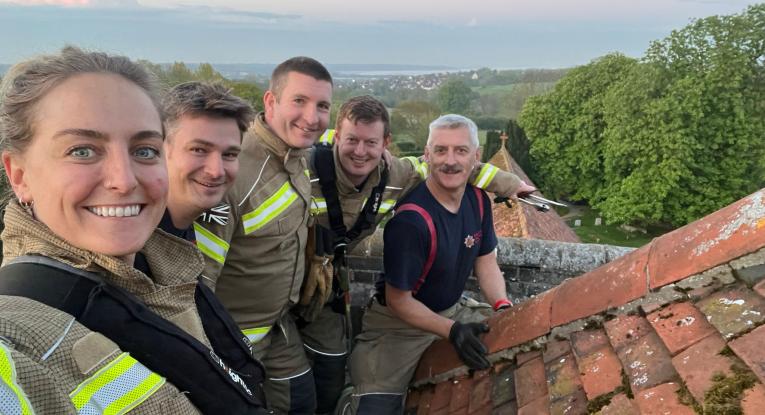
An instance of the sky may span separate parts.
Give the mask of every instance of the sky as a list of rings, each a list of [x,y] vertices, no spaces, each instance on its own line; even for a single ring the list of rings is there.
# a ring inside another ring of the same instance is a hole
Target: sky
[[[558,68],[579,65],[610,52],[620,52],[633,57],[641,57],[652,40],[659,40],[688,24],[694,18],[743,12],[752,0],[376,0],[227,0],[0,0],[0,63],[10,64],[29,56],[54,51],[67,44],[122,54],[155,62],[276,63],[295,55],[307,55],[329,64],[396,64],[443,65],[458,68]]]

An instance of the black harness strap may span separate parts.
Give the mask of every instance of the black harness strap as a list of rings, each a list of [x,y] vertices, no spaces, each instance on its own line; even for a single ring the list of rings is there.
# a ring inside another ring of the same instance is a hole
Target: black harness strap
[[[333,243],[335,251],[346,246],[357,238],[364,231],[373,225],[382,203],[382,197],[388,178],[387,167],[382,170],[380,181],[373,189],[362,210],[361,214],[350,230],[347,230],[343,220],[343,215],[336,184],[335,166],[333,149],[331,145],[323,144],[316,144],[314,148],[312,161],[314,169],[318,176],[322,193],[325,199],[331,229],[334,235]]]
[[[180,328],[148,309],[139,299],[128,292],[99,280],[95,274],[87,273],[43,257],[48,261],[13,262],[0,269],[0,294],[23,296],[69,313],[82,325],[107,337],[151,370],[165,377],[179,389],[186,392],[189,399],[202,413],[263,414],[264,401],[261,383],[265,376],[263,367],[252,358],[242,340],[242,334],[233,328],[233,322],[221,317],[222,310],[206,288],[198,283],[195,297],[206,334],[220,355]]]

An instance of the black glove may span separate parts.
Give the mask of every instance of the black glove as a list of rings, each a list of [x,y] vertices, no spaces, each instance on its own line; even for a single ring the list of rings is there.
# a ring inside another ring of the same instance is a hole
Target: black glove
[[[476,370],[489,368],[490,364],[486,357],[487,349],[478,337],[481,333],[485,333],[489,332],[489,326],[484,323],[465,323],[455,322],[450,330],[449,339],[461,360],[470,368]]]

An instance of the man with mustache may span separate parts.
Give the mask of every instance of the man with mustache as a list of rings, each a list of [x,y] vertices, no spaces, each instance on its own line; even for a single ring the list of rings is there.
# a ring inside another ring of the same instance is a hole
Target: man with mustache
[[[345,252],[372,233],[400,199],[424,179],[428,166],[413,157],[383,160],[383,155],[391,141],[390,120],[385,104],[368,95],[351,98],[339,108],[335,130],[328,130],[320,139],[320,143],[312,149],[311,160],[312,203],[311,212],[316,222],[317,254],[309,257],[307,277],[298,310],[302,320],[311,322],[300,329],[306,349],[312,361],[317,390],[317,413],[331,413],[345,384],[345,364],[347,359],[346,330],[343,295],[348,283],[341,280],[347,275],[343,259]],[[496,193],[509,196],[535,190],[513,175],[489,164],[481,164],[471,173],[470,182]],[[318,278],[329,279],[327,286],[330,302],[326,306],[322,296],[307,297],[307,287]],[[333,224],[331,192],[336,192],[338,222]],[[328,258],[333,258],[335,279],[332,279]],[[343,245],[334,250],[334,242]],[[337,235],[338,225],[343,235]]]
[[[243,139],[240,161],[243,168],[221,206],[205,213],[196,229],[197,246],[207,255],[206,274],[219,297],[252,345],[254,356],[262,361],[266,368],[268,379],[264,387],[269,407],[278,413],[313,414],[316,400],[313,376],[293,317],[288,311],[298,300],[304,273],[304,252],[306,246],[311,190],[305,158],[306,151],[326,129],[329,121],[333,79],[324,66],[316,60],[305,57],[294,57],[280,64],[273,70],[268,91],[264,95],[265,111],[257,115],[253,126]]]
[[[397,204],[395,216],[386,224],[384,235],[384,274],[376,285],[375,300],[364,316],[363,331],[356,339],[356,345],[350,359],[351,378],[354,385],[353,408],[360,414],[401,414],[407,387],[422,353],[437,338],[449,338],[462,361],[472,369],[488,368],[487,351],[478,336],[489,329],[484,323],[469,323],[469,309],[459,303],[468,277],[474,272],[483,294],[496,311],[511,306],[506,294],[504,280],[496,261],[496,237],[494,233],[490,201],[484,192],[468,183],[471,174],[478,165],[480,158],[476,124],[465,117],[451,114],[432,121],[424,158],[429,164],[429,176]]]

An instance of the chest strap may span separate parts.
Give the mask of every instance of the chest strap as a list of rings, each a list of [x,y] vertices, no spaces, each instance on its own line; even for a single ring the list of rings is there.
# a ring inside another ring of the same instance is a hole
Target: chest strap
[[[415,286],[412,291],[415,295],[424,282],[431,269],[436,257],[437,251],[437,235],[435,226],[432,218],[428,211],[419,205],[412,203],[405,203],[396,208],[396,214],[406,211],[412,211],[418,213],[426,223],[429,234],[429,246],[428,255],[422,271]],[[483,191],[475,186],[470,186],[474,191],[478,202],[479,212],[479,223],[483,224],[484,210]]]
[[[116,343],[119,347],[152,371],[166,378],[187,396],[194,405],[205,414],[229,413],[234,414],[261,414],[265,405],[261,387],[265,376],[263,366],[253,359],[242,342],[241,333],[231,327],[234,323],[228,318],[221,318],[222,309],[206,287],[198,282],[195,297],[205,331],[213,346],[212,350],[189,334],[152,311],[136,297],[124,290],[101,281],[98,275],[80,270],[46,257],[29,256],[17,258],[0,269],[0,294],[27,297],[72,315],[80,323],[92,331],[99,332]]]
[[[362,209],[361,213],[350,230],[346,228],[343,219],[343,214],[337,190],[334,154],[332,146],[324,144],[316,144],[314,148],[312,160],[313,166],[318,176],[321,190],[326,202],[328,216],[333,236],[333,243],[335,252],[339,248],[343,248],[358,238],[360,234],[376,223],[376,217],[382,203],[382,197],[388,178],[388,167],[382,169],[380,181],[373,189]]]

